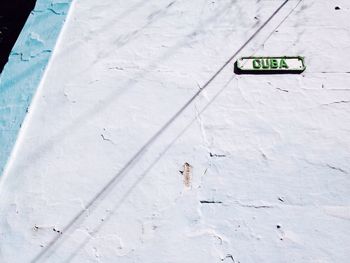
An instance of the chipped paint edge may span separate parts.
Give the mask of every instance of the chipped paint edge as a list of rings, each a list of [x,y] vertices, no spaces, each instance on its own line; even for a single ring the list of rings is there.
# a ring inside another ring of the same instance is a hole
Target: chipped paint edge
[[[37,0],[34,10],[30,14],[11,52],[8,60],[0,76],[0,177],[5,171],[11,156],[23,123],[28,112],[30,105],[43,77],[55,47],[64,23],[66,19],[73,0],[66,0],[59,2],[52,0]],[[38,40],[36,44],[32,42]]]

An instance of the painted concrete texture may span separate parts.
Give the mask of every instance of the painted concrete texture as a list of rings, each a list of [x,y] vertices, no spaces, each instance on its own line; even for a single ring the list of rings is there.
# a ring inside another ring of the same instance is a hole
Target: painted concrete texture
[[[288,1],[228,65],[218,72],[228,60],[263,24],[282,5],[283,1],[224,0],[220,1],[154,1],[76,0],[40,87],[2,180],[0,196],[0,257],[2,262],[262,262],[348,262],[350,255],[350,123],[349,119],[350,83],[350,4],[347,0],[331,1]],[[307,69],[302,75],[234,75],[233,62],[239,56],[267,56],[296,55],[305,56]]]
[[[30,110],[29,106],[42,77],[44,71],[51,56],[52,51],[56,43],[57,38],[65,19],[71,0],[37,0],[34,10],[30,14],[26,23],[18,39],[9,56],[9,60],[0,76],[0,175],[1,175],[17,138],[20,129],[27,112]]]

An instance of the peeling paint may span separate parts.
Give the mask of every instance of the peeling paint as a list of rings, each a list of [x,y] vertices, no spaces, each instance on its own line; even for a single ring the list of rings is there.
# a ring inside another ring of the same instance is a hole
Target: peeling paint
[[[30,105],[31,101],[40,82],[50,57],[68,10],[71,0],[58,2],[55,0],[50,1],[42,0],[37,0],[34,10],[30,15],[10,55],[9,60],[0,76],[0,109],[7,109],[6,113],[0,111],[0,175],[1,175],[17,138],[18,133]],[[60,15],[53,16],[50,8]]]

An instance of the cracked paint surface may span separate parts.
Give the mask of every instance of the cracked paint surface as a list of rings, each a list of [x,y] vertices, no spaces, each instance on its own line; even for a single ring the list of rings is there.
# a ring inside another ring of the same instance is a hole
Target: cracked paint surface
[[[39,84],[50,57],[68,10],[71,0],[37,0],[35,8],[31,13],[18,39],[9,56],[9,60],[0,76],[0,176],[2,173],[5,165],[11,152],[24,119],[30,108],[30,104]]]
[[[218,1],[155,1],[75,0],[66,27],[38,94],[9,166],[2,180],[0,194],[0,262],[100,262],[239,262],[243,263],[268,262],[348,262],[350,239],[350,124],[349,120],[350,80],[350,31],[349,24],[350,4],[345,0],[337,1],[338,10],[332,1],[290,1],[242,51],[238,56],[304,55],[308,69],[301,75],[238,76],[233,74],[233,62],[224,68],[207,87],[202,87],[278,7],[283,1],[228,0]],[[33,44],[40,46],[41,38],[33,35]],[[27,58],[38,52],[34,49],[25,54]],[[187,103],[199,91],[199,95]]]

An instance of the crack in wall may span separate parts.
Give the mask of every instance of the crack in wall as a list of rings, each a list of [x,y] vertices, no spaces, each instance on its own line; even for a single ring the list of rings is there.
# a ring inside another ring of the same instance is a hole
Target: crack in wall
[[[331,169],[338,171],[342,172],[341,173],[347,174],[349,173],[345,170],[341,168],[337,167],[327,164],[325,165]]]

